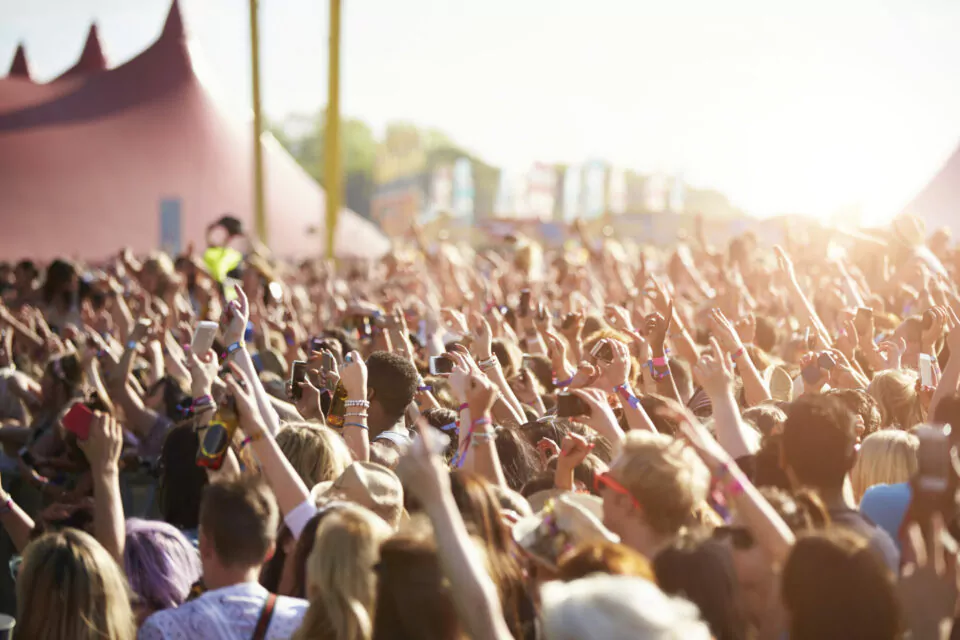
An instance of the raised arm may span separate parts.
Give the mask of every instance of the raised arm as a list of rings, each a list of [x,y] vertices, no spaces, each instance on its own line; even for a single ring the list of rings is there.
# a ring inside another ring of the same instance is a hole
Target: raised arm
[[[744,346],[736,330],[720,310],[715,308],[711,310],[709,317],[713,335],[719,345],[733,360],[739,372],[744,388],[744,392],[747,406],[755,406],[766,400],[770,400],[770,392]]]
[[[77,442],[90,463],[91,471],[94,486],[94,527],[95,537],[118,563],[122,566],[125,540],[125,523],[119,484],[119,460],[123,444],[123,430],[112,415],[96,412],[92,420],[88,440]]]
[[[507,626],[495,584],[486,570],[481,556],[472,545],[471,539],[451,493],[449,476],[438,457],[431,454],[432,433],[421,420],[420,436],[400,462],[397,471],[407,489],[419,499],[432,523],[440,561],[450,585],[455,607],[468,637],[487,640],[510,640],[512,636]]]
[[[702,356],[695,368],[696,377],[711,400],[717,439],[726,452],[734,459],[749,455],[755,452],[756,446],[751,444],[746,434],[748,428],[743,422],[733,394],[733,374],[727,359],[716,339],[711,338],[711,353]]]

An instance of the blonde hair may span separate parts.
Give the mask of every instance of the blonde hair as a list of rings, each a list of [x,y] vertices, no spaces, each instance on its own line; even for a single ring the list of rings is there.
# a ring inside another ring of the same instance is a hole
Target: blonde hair
[[[585,638],[640,638],[646,640],[708,640],[712,637],[708,626],[702,620],[696,606],[681,598],[666,595],[653,583],[643,578],[597,574],[569,582],[551,581],[541,586],[543,637],[547,640],[581,640]]]
[[[372,634],[376,587],[374,565],[378,562],[381,543],[391,536],[393,531],[381,518],[365,508],[355,505],[340,507],[323,519],[316,533],[313,549],[306,563],[306,590],[310,605],[300,628],[293,640],[306,640],[331,637],[340,640],[369,640]]]
[[[710,473],[695,452],[679,440],[675,440],[665,435],[630,430],[626,435],[621,455],[612,463],[617,479],[643,507],[644,516],[652,529],[661,534],[675,533],[692,521],[694,509],[706,498],[710,480]]]
[[[307,486],[312,487],[321,482],[336,480],[353,461],[349,450],[342,438],[328,427],[303,423],[287,424],[276,436],[277,445]]]
[[[863,440],[856,462],[851,472],[851,478],[855,499],[859,503],[865,491],[872,486],[879,484],[893,484],[908,481],[917,471],[917,458],[918,438],[910,433],[894,429],[885,429],[872,434]]]
[[[881,423],[883,427],[897,426],[906,430],[924,421],[919,397],[916,390],[917,374],[911,371],[897,370],[886,370],[876,374],[867,389],[867,393],[876,400],[879,406],[881,415]]]
[[[93,537],[79,530],[67,529],[47,534],[34,541],[26,548],[16,586],[18,610],[16,636],[35,640],[134,640],[136,633],[136,625],[130,602],[129,589],[119,565]]]

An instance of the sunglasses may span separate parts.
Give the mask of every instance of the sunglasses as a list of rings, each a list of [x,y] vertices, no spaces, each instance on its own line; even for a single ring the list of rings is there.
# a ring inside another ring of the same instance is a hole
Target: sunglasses
[[[739,526],[720,526],[713,530],[712,536],[715,540],[722,541],[729,539],[732,545],[735,549],[743,551],[751,549],[756,543],[753,535],[747,528]]]
[[[607,488],[614,492],[627,497],[631,500],[632,505],[637,509],[641,509],[641,503],[633,496],[629,490],[611,476],[610,472],[606,471],[595,475],[594,482],[594,486],[595,492],[599,494],[603,488]]]

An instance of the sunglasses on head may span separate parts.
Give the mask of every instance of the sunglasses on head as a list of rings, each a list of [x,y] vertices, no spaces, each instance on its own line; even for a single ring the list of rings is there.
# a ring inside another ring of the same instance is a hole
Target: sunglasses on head
[[[721,541],[729,539],[733,547],[738,550],[750,550],[755,544],[755,540],[753,535],[747,528],[738,526],[721,526],[714,529],[712,534],[714,539]]]
[[[594,488],[596,493],[600,495],[602,488],[607,488],[614,492],[629,498],[634,508],[641,509],[640,503],[631,493],[627,488],[611,476],[610,472],[606,471],[595,475],[594,480]]]

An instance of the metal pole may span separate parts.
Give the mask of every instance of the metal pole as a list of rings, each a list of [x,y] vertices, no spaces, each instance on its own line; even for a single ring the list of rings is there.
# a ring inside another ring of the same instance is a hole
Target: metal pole
[[[324,185],[326,193],[326,257],[335,259],[335,232],[341,206],[342,170],[340,147],[340,106],[339,101],[340,75],[340,16],[341,0],[329,0],[329,45],[328,68],[328,97],[324,136]]]
[[[268,243],[268,229],[265,206],[263,161],[261,142],[262,124],[260,91],[259,37],[258,20],[258,0],[249,0],[251,49],[253,118],[254,204],[255,226],[257,235],[260,241],[266,247]]]

